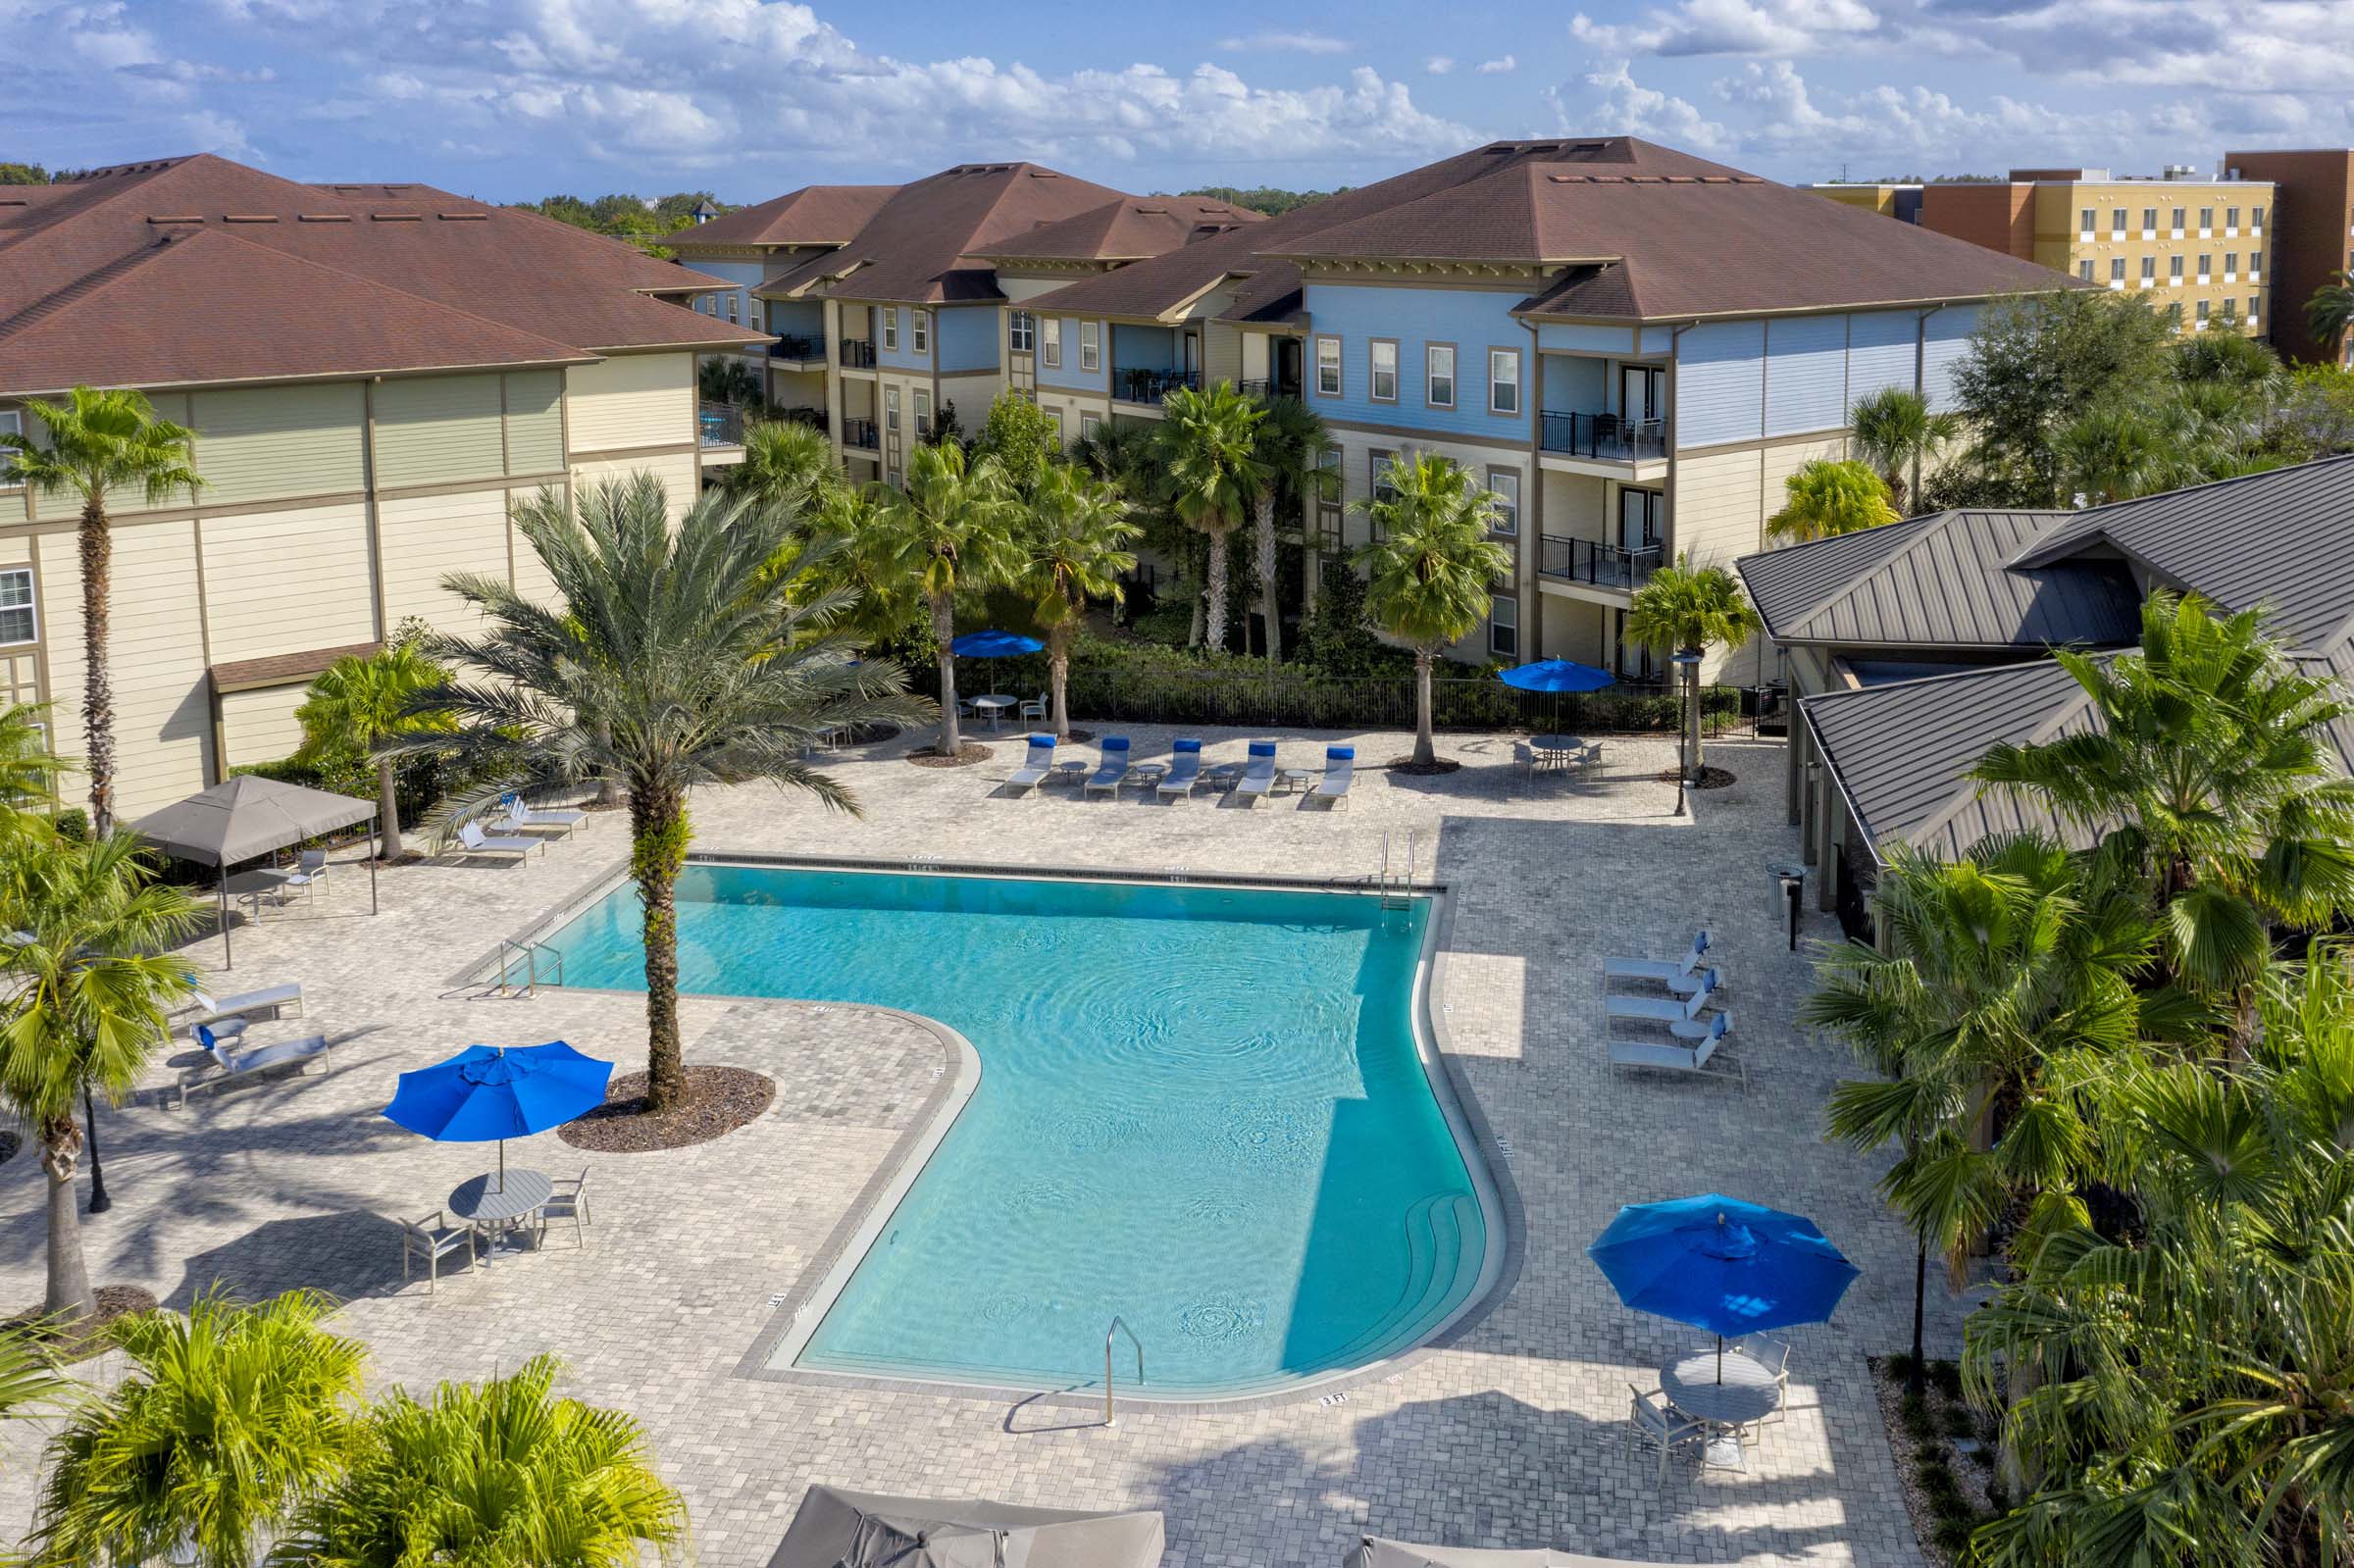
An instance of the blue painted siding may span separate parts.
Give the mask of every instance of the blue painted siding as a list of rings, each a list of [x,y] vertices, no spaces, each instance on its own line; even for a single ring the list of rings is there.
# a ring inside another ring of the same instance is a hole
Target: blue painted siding
[[[1545,350],[1630,355],[1634,352],[1635,334],[1632,329],[1579,324],[1542,323],[1538,329],[1539,345]]]
[[[1309,283],[1304,294],[1311,325],[1305,364],[1309,406],[1324,418],[1447,433],[1473,439],[1525,440],[1536,353],[1527,329],[1509,314],[1519,295],[1508,292],[1366,287]],[[1510,417],[1489,413],[1488,352],[1491,347],[1516,350],[1519,355],[1520,411]],[[1455,408],[1433,408],[1426,403],[1426,347],[1431,342],[1452,343],[1457,349]],[[1375,338],[1397,340],[1400,383],[1396,402],[1370,400],[1370,341]],[[1343,391],[1338,398],[1315,393],[1315,336],[1336,334],[1342,338]]]
[[[1845,422],[1847,317],[1841,316],[1780,318],[1767,323],[1765,431],[1769,437],[1839,429]]]
[[[769,329],[779,334],[809,335],[822,334],[824,328],[823,302],[811,300],[770,300],[765,302],[767,306]]]
[[[1939,413],[1953,409],[1952,370],[1967,354],[1971,333],[1975,330],[1981,312],[1979,306],[1952,306],[1936,312],[1926,321],[1922,353],[1922,392],[1931,410]]]
[[[1763,322],[1707,323],[1682,332],[1676,366],[1674,427],[1678,448],[1759,438],[1764,431],[1764,387],[1765,330]]]
[[[915,308],[903,305],[877,305],[876,310],[875,338],[878,367],[891,369],[928,371],[932,369],[933,357],[931,346],[921,353],[914,351],[912,329]],[[897,349],[886,347],[886,323],[896,318]]]
[[[716,304],[716,319],[724,324],[730,323],[729,301],[735,302],[735,323],[757,327],[758,312],[748,290],[764,280],[763,265],[756,262],[711,262],[693,264],[693,270],[727,280],[737,286],[727,289],[714,290],[707,296],[697,296],[698,300],[708,297]]]
[[[1639,352],[1645,356],[1669,354],[1674,348],[1673,329],[1663,326],[1646,326],[1641,330]]]
[[[1891,386],[1911,389],[1915,384],[1918,319],[1913,312],[1859,313],[1850,319],[1848,405]]]
[[[945,309],[935,313],[936,352],[941,373],[997,369],[1002,319],[998,308],[993,305]]]
[[[1177,368],[1179,359],[1176,332],[1172,328],[1113,323],[1109,325],[1112,348],[1111,359],[1114,372],[1133,370],[1171,370]]]
[[[1609,386],[1608,360],[1548,354],[1543,361],[1543,395],[1540,408],[1547,411],[1574,413],[1608,411],[1607,399],[1612,395]]]
[[[1081,371],[1080,318],[1060,318],[1061,365],[1057,368],[1048,366],[1044,352],[1044,317],[1041,321],[1040,351],[1037,358],[1037,379],[1042,384],[1076,390],[1102,392],[1108,387],[1107,373],[1110,357],[1108,350],[1109,329],[1099,323],[1100,341],[1105,347],[1096,372]]]

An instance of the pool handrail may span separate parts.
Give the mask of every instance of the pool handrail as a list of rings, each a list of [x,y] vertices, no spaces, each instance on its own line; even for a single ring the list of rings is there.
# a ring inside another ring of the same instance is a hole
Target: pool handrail
[[[1105,1379],[1104,1425],[1108,1428],[1115,1425],[1113,1405],[1113,1372],[1112,1351],[1115,1334],[1126,1334],[1135,1351],[1137,1366],[1137,1382],[1140,1387],[1147,1382],[1141,1340],[1120,1315],[1115,1315],[1106,1331],[1104,1343],[1105,1365]]]

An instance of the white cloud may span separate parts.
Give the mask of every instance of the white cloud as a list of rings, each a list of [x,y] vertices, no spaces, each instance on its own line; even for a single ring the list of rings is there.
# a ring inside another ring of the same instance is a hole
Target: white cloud
[[[1721,54],[1802,54],[1823,49],[1848,49],[1881,25],[1878,14],[1860,0],[1679,0],[1674,6],[1654,9],[1628,25],[1598,23],[1581,12],[1571,19],[1570,34],[1601,54],[1680,56]]]
[[[1713,152],[1728,148],[1733,138],[1726,126],[1709,119],[1690,101],[1640,84],[1632,77],[1629,61],[1622,60],[1602,64],[1582,77],[1578,91],[1565,84],[1551,92],[1560,131],[1568,134],[1610,133],[1635,135],[1692,151]]]
[[[1444,76],[1453,72],[1457,63],[1452,57],[1437,55],[1429,58],[1424,65],[1426,73],[1433,76]]]
[[[1345,40],[1323,34],[1302,31],[1262,31],[1245,36],[1221,38],[1218,48],[1228,52],[1256,52],[1287,51],[1317,55],[1333,55],[1347,52],[1352,46]]]
[[[1509,53],[1503,56],[1481,61],[1475,69],[1479,75],[1493,75],[1510,74],[1516,69],[1517,63],[1514,55]]]

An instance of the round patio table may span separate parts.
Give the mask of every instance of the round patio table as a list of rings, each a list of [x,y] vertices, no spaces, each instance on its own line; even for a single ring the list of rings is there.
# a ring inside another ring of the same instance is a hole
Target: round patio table
[[[449,1193],[448,1210],[454,1216],[489,1234],[494,1247],[497,1236],[514,1230],[552,1197],[552,1180],[537,1170],[509,1169],[501,1186],[497,1175],[488,1172],[461,1184]]]
[[[1769,1415],[1781,1401],[1778,1380],[1763,1363],[1741,1351],[1728,1349],[1722,1353],[1720,1383],[1718,1379],[1718,1354],[1714,1348],[1698,1351],[1661,1369],[1662,1391],[1675,1408],[1714,1429],[1728,1429],[1723,1436],[1714,1432],[1704,1450],[1707,1464],[1738,1470],[1747,1468],[1738,1430]]]
[[[974,707],[989,714],[993,733],[998,731],[1002,712],[1017,705],[1019,699],[1013,695],[992,693],[976,696],[970,699]]]
[[[1054,764],[1054,771],[1075,786],[1090,770],[1090,765],[1083,760],[1065,760]]]
[[[1298,767],[1288,767],[1280,770],[1279,776],[1285,786],[1285,793],[1300,793],[1305,786],[1312,775],[1309,769]]]
[[[1532,737],[1531,746],[1541,756],[1552,756],[1565,754],[1576,750],[1584,744],[1580,737],[1562,734],[1539,734]]]

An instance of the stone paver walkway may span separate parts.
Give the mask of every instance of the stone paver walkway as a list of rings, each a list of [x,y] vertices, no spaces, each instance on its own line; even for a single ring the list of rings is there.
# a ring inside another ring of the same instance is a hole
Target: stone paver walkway
[[[685,1007],[690,1058],[757,1067],[781,1086],[772,1114],[717,1143],[658,1156],[583,1155],[548,1136],[510,1146],[509,1162],[567,1176],[588,1167],[596,1222],[586,1249],[508,1254],[437,1290],[402,1285],[393,1216],[428,1214],[491,1152],[417,1139],[378,1116],[398,1075],[474,1040],[520,1044],[557,1037],[629,1065],[642,1059],[642,1020],[635,997],[557,991],[504,1001],[447,984],[461,963],[610,872],[625,851],[625,819],[609,812],[521,866],[438,863],[386,872],[382,917],[367,918],[363,868],[340,869],[325,905],[239,934],[233,986],[299,978],[311,993],[309,1027],[337,1037],[333,1074],[231,1088],[169,1112],[153,1092],[100,1123],[113,1212],[85,1226],[95,1277],[144,1285],[177,1306],[217,1281],[248,1295],[309,1285],[338,1293],[384,1383],[485,1377],[544,1349],[566,1358],[571,1391],[638,1415],[690,1506],[698,1562],[763,1564],[807,1484],[1167,1511],[1172,1568],[1335,1564],[1358,1532],[1673,1561],[1918,1564],[1862,1355],[1902,1346],[1910,1328],[1911,1247],[1871,1192],[1879,1165],[1820,1141],[1819,1106],[1847,1063],[1789,1024],[1808,978],[1769,909],[1766,866],[1790,855],[1779,743],[1728,739],[1711,752],[1741,779],[1673,818],[1669,741],[1610,741],[1602,778],[1521,785],[1508,737],[1447,736],[1464,772],[1413,780],[1363,767],[1407,750],[1404,736],[1289,737],[1282,761],[1312,764],[1326,739],[1355,738],[1361,763],[1352,809],[1338,814],[1280,797],[1260,807],[997,796],[1017,747],[973,770],[917,770],[885,747],[827,759],[867,807],[851,819],[762,787],[708,792],[693,804],[700,846],[1026,864],[1365,877],[1409,830],[1458,901],[1439,990],[1464,1079],[1502,1144],[1528,1222],[1510,1291],[1453,1342],[1334,1396],[1200,1415],[1134,1407],[1108,1432],[1072,1408],[897,1391],[837,1390],[742,1376],[742,1359],[930,1093],[940,1045],[911,1023],[838,1007],[691,998]],[[1796,1330],[1791,1409],[1740,1476],[1674,1465],[1663,1488],[1626,1441],[1627,1391],[1700,1337],[1623,1309],[1582,1250],[1621,1204],[1715,1189],[1810,1213],[1865,1270],[1832,1327]],[[1704,920],[1723,934],[1754,1089],[1611,1075],[1600,1057],[1599,960],[1607,952],[1675,953]],[[38,1299],[43,1240],[38,1164],[23,1155],[0,1168],[0,1304]],[[31,1436],[18,1433],[0,1492],[0,1528],[21,1529],[29,1515]],[[1934,1331],[1951,1344],[1958,1311],[1934,1299]],[[1165,751],[1168,733],[1136,728],[1138,754]],[[1229,732],[1210,750],[1240,758],[1244,736]]]

